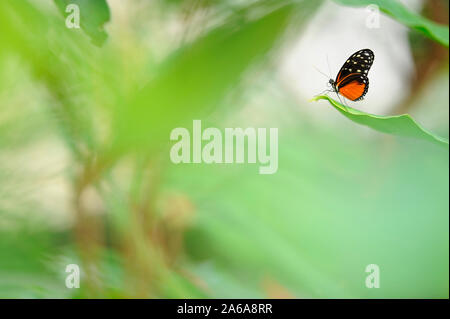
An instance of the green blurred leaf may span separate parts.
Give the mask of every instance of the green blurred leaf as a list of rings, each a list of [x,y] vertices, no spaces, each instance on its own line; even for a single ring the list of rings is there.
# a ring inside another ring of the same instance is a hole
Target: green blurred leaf
[[[399,22],[424,34],[428,37],[440,43],[445,46],[449,47],[449,30],[448,26],[440,25],[424,17],[409,10],[399,2],[395,0],[334,0],[338,3],[349,6],[367,6],[372,4],[377,5],[379,9]]]
[[[117,113],[116,130],[116,146],[120,148],[134,146],[146,147],[168,141],[169,131],[176,127],[180,127],[184,122],[207,115],[211,110],[215,109],[231,88],[238,84],[243,74],[257,59],[262,57],[269,52],[282,34],[293,11],[294,5],[285,5],[253,20],[239,24],[232,23],[219,27],[193,43],[179,50],[162,65],[157,75],[150,83],[146,84],[130,103],[121,104]]]
[[[68,4],[75,4],[79,6],[80,12],[80,27],[84,30],[86,34],[90,36],[92,40],[96,45],[102,45],[107,38],[107,34],[103,29],[104,24],[110,20],[110,13],[108,5],[105,0],[54,0],[59,9],[65,17],[69,14],[65,11]]]
[[[64,233],[59,233],[44,229],[36,230],[35,225],[33,230],[28,227],[7,231],[3,229],[0,232],[0,298],[66,298],[70,297],[71,291],[66,288],[64,284],[64,268],[58,269],[54,269],[55,265],[55,259],[66,250],[67,238]],[[0,215],[4,221],[3,211],[0,211]],[[31,223],[30,226],[35,224]]]
[[[313,99],[313,101],[324,100],[328,100],[332,106],[342,114],[354,122],[360,124],[364,125],[381,132],[395,135],[409,137],[426,140],[448,148],[448,141],[441,137],[435,135],[429,132],[420,126],[409,114],[405,114],[393,116],[380,116],[367,113],[345,106],[327,96],[318,96]]]

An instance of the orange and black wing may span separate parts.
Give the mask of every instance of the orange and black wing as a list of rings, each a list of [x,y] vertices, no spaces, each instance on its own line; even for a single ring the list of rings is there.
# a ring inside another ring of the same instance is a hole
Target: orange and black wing
[[[350,56],[341,68],[336,78],[336,89],[339,94],[353,101],[357,101],[363,98],[366,93],[367,93],[369,85],[368,73],[374,61],[374,53],[369,49],[363,49]]]
[[[337,85],[337,89],[340,94],[348,99],[353,101],[357,101],[363,99],[368,90],[369,86],[369,79],[364,75],[355,73],[350,75],[345,78]]]

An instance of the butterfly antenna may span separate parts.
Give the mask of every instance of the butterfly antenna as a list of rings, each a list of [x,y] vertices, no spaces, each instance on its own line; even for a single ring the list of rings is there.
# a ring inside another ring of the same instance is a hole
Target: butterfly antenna
[[[327,77],[327,79],[331,78],[326,74],[317,68],[318,67],[313,66],[316,70],[317,71],[326,77]]]
[[[328,54],[326,54],[326,58],[328,67],[329,74],[331,74],[331,70],[329,60]],[[331,79],[331,76],[330,77]]]

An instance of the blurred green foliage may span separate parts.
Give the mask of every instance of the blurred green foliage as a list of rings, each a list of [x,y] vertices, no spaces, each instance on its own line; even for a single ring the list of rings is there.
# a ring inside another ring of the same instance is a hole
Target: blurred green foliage
[[[136,146],[140,148],[147,148],[153,144],[167,143],[167,138],[174,127],[184,127],[192,122],[192,118],[201,118],[210,113],[239,80],[245,70],[257,59],[263,57],[274,44],[286,27],[289,18],[295,8],[291,3],[273,11],[253,21],[243,22],[231,22],[210,32],[204,37],[178,50],[164,63],[158,69],[158,75],[143,87],[130,102],[119,106],[115,127],[116,143],[121,147]],[[250,14],[251,8],[240,13],[244,15]]]
[[[360,7],[359,6],[377,5],[380,9],[382,11],[403,24],[420,32],[447,47],[449,46],[449,28],[450,27],[438,24],[418,14],[413,12],[407,8],[400,2],[396,0],[333,0],[344,5]]]
[[[105,0],[98,0],[94,1],[86,0],[54,0],[59,9],[63,15],[66,15],[66,9],[69,4],[74,4],[78,5],[79,9],[83,14],[80,14],[80,25],[87,34],[92,38],[93,42],[98,45],[102,45],[108,36],[104,30],[104,26],[110,19],[110,13],[108,5]]]
[[[0,297],[19,298],[152,298],[233,297],[362,298],[448,297],[448,150],[427,142],[379,134],[365,136],[361,127],[344,120],[337,129],[314,119],[309,112],[312,103],[293,101],[286,92],[273,89],[273,62],[291,35],[302,32],[322,1],[258,1],[247,3],[180,1],[136,1],[140,11],[153,12],[162,26],[168,16],[182,17],[191,31],[198,23],[200,32],[180,39],[160,30],[136,30],[129,24],[121,24],[118,31],[113,28],[102,46],[93,45],[109,16],[107,7],[90,8],[82,30],[65,28],[62,1],[42,6],[30,1],[3,0],[0,7]],[[194,118],[214,127],[280,127],[279,170],[275,175],[258,175],[255,165],[174,165],[168,159],[169,131],[176,126],[188,127]],[[81,289],[65,288],[65,264],[78,263],[82,269]],[[381,265],[381,289],[367,289],[364,284],[366,264]],[[258,97],[257,111],[241,113],[243,106],[254,103]],[[201,24],[192,17],[200,12],[207,15]],[[148,39],[147,35],[160,32],[162,36]],[[78,1],[82,11],[86,1]]]

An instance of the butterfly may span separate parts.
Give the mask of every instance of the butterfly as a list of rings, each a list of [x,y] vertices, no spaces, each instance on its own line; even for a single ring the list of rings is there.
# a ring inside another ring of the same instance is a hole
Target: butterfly
[[[368,49],[364,49],[356,52],[348,58],[339,71],[335,80],[331,79],[329,81],[334,91],[339,94],[352,101],[358,101],[363,99],[368,90],[369,86],[368,72],[373,64],[374,58],[374,54],[372,50]]]

